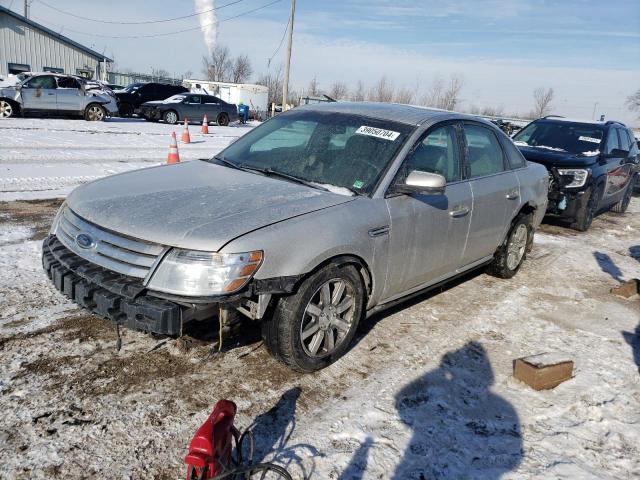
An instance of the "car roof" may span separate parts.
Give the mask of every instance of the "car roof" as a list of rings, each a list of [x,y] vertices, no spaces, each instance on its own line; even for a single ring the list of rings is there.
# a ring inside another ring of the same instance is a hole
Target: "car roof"
[[[296,108],[296,110],[308,110],[351,114],[371,117],[391,121],[399,122],[411,125],[419,125],[435,117],[448,117],[452,119],[465,119],[489,123],[474,116],[462,114],[450,111],[411,105],[390,103],[368,102],[331,102],[329,103],[324,103],[305,105]]]
[[[625,124],[619,121],[611,120],[606,120],[602,121],[598,120],[590,120],[571,118],[564,117],[558,116],[548,116],[534,120],[536,121],[563,122],[572,123],[576,123],[592,125],[597,126],[605,126],[615,124],[622,127],[626,128]]]

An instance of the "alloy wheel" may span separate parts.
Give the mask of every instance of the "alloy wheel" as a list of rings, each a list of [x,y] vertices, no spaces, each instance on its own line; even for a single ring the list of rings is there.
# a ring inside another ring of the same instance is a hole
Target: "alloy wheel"
[[[165,115],[165,119],[166,123],[173,124],[174,124],[178,121],[177,116],[175,112],[169,112]]]
[[[520,224],[512,234],[507,247],[507,260],[506,258],[507,267],[511,270],[515,270],[518,266],[524,256],[528,238],[528,230],[526,225]]]
[[[8,102],[4,100],[0,100],[0,118],[8,118],[12,116],[13,114],[13,110],[12,105]]]
[[[312,296],[303,314],[300,330],[300,337],[303,348],[306,354],[312,357],[321,357],[329,355],[339,347],[348,335],[354,319],[355,303],[353,285],[345,279],[335,278],[324,283]]]
[[[103,108],[97,105],[91,105],[88,109],[87,116],[89,121],[102,121],[104,118],[104,112]]]

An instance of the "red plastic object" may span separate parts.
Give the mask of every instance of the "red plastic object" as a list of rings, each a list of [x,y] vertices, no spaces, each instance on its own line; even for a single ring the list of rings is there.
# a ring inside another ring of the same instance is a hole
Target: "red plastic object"
[[[205,422],[201,425],[193,437],[189,445],[189,450],[184,460],[187,467],[187,480],[202,479],[210,479],[231,468],[232,440],[233,423],[237,409],[236,404],[228,400],[219,400],[215,405],[212,412]]]

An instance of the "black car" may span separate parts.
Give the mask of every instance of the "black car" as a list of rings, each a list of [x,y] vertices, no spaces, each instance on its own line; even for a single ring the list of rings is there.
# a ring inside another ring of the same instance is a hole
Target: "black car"
[[[629,204],[633,189],[634,177],[638,173],[639,150],[632,131],[623,124],[615,121],[598,122],[576,121],[558,117],[545,117],[532,122],[514,136],[513,140],[527,160],[543,164],[550,173],[548,216],[569,221],[571,228],[585,232],[590,226],[595,215],[609,209],[621,213],[625,212]]]
[[[199,123],[202,123],[205,114],[210,122],[215,122],[221,126],[227,126],[229,122],[238,120],[238,111],[236,105],[225,102],[219,98],[211,95],[189,93],[175,95],[162,101],[152,101],[144,103],[140,109],[140,115],[150,121],[157,121],[162,120],[167,123],[174,124],[185,119]]]
[[[135,113],[139,113],[139,109],[142,104],[149,101],[159,100],[163,100],[180,93],[187,93],[188,89],[182,86],[158,83],[132,83],[122,91],[115,92],[118,102],[120,115],[124,117],[129,117]]]

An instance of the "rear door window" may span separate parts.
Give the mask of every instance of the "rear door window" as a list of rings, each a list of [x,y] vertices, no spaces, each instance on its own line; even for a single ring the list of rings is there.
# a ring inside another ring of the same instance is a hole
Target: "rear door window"
[[[497,138],[493,132],[484,126],[466,123],[463,127],[467,153],[467,161],[469,168],[469,174],[471,178],[491,175],[505,171],[505,167],[504,154]]]
[[[605,149],[605,153],[607,154],[611,153],[614,149],[618,149],[620,148],[618,136],[615,128],[610,128],[608,133],[607,138]]]
[[[60,88],[75,89],[79,89],[81,88],[80,84],[75,78],[71,77],[62,77],[58,78],[58,87]]]

